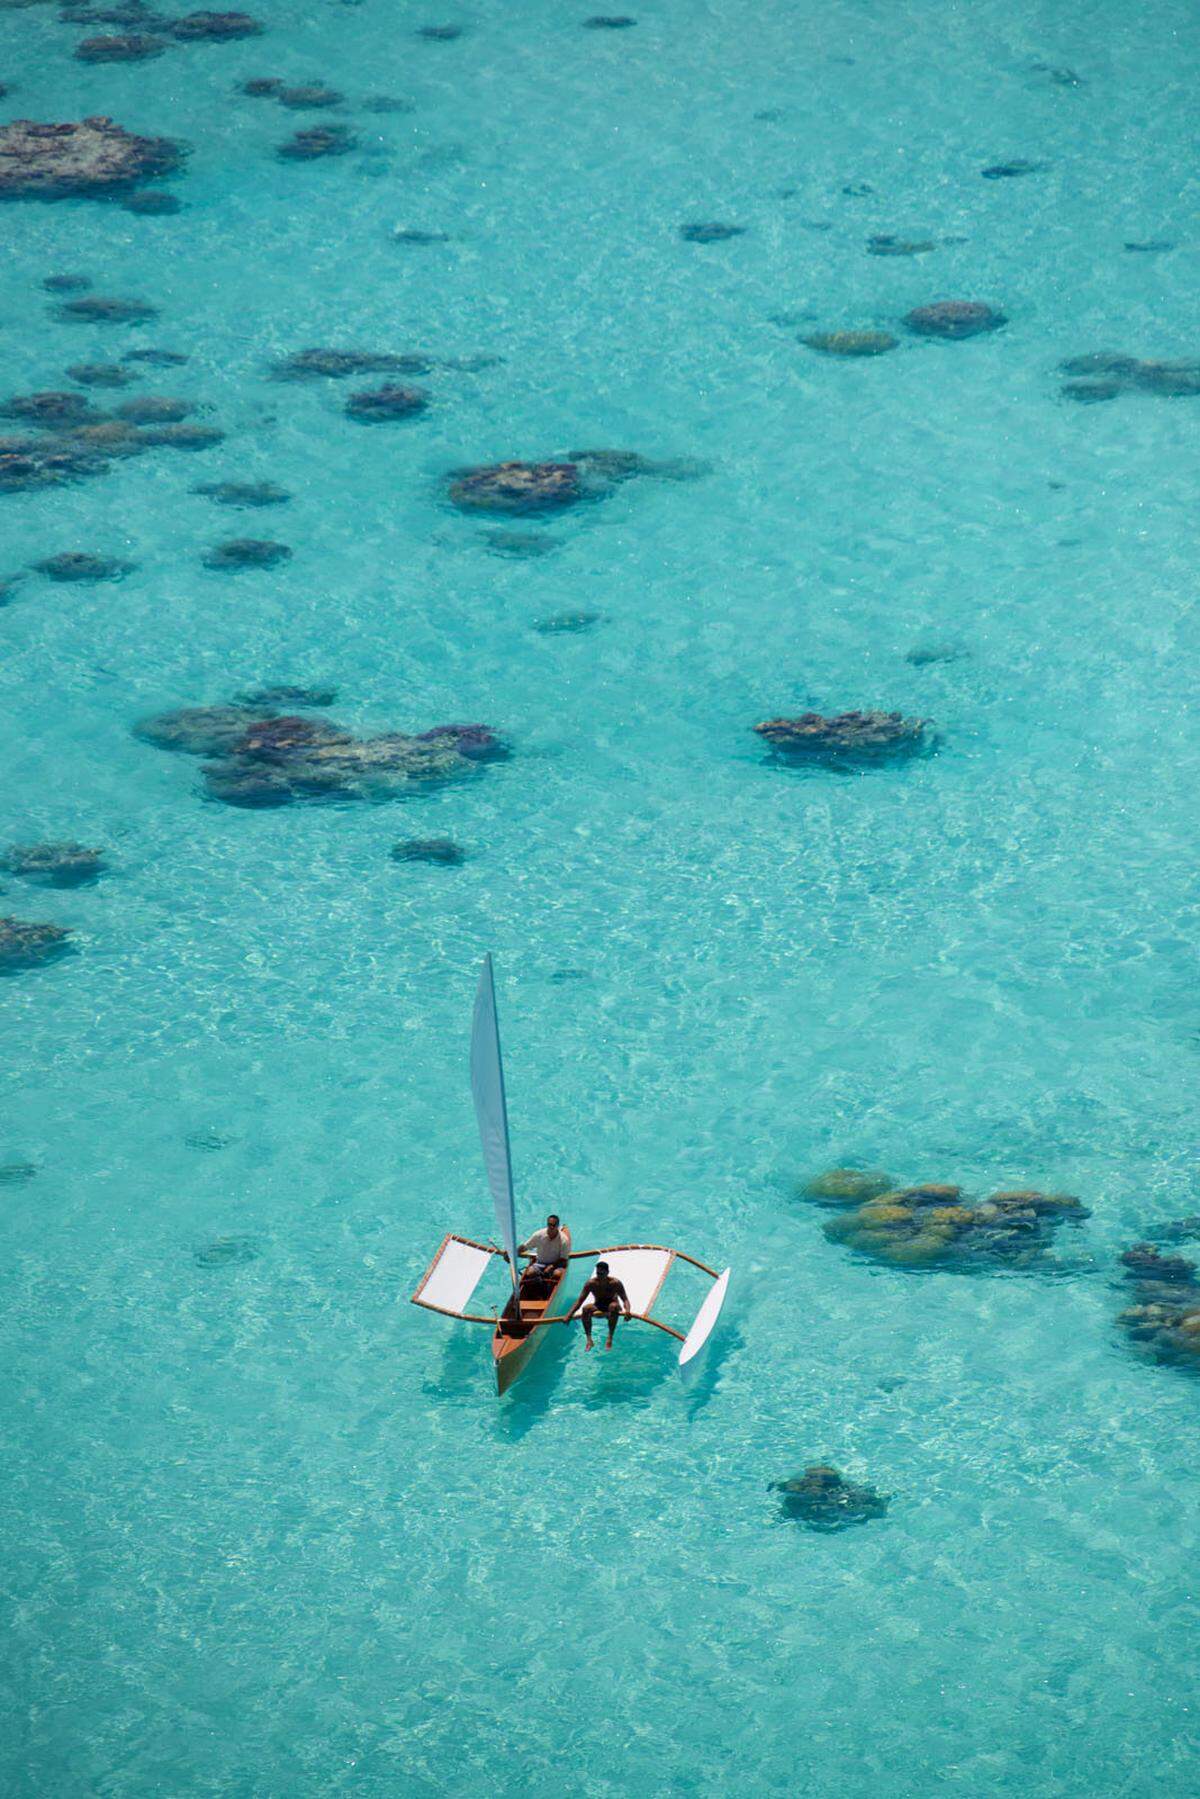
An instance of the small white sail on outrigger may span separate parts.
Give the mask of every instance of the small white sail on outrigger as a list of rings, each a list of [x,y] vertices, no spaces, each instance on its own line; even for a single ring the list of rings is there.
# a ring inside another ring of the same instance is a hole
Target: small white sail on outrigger
[[[490,1324],[498,1390],[503,1393],[533,1357],[547,1325],[565,1322],[565,1313],[554,1309],[566,1275],[566,1264],[534,1293],[522,1294],[506,1101],[491,956],[485,957],[475,1001],[471,1049],[471,1083],[484,1158],[503,1249],[448,1232],[412,1296],[413,1304],[470,1322]],[[610,1275],[624,1284],[634,1320],[646,1322],[681,1342],[678,1363],[686,1370],[711,1336],[724,1302],[731,1270],[720,1273],[682,1252],[659,1245],[625,1244],[574,1253],[570,1260],[591,1259],[607,1261]],[[650,1315],[676,1260],[690,1264],[714,1281],[686,1333]],[[501,1312],[466,1311],[481,1280],[498,1256],[508,1263],[512,1289]]]

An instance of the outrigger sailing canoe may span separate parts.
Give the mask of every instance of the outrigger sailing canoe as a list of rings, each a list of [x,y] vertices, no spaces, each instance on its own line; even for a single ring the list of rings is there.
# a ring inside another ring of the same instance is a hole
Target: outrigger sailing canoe
[[[412,1297],[413,1303],[442,1314],[492,1326],[492,1350],[499,1392],[503,1394],[533,1358],[548,1325],[565,1322],[565,1312],[557,1305],[568,1267],[565,1263],[535,1291],[522,1292],[505,1089],[490,955],[484,961],[475,1003],[471,1050],[471,1083],[484,1157],[503,1249],[448,1232]],[[712,1333],[724,1301],[731,1270],[719,1273],[684,1253],[659,1245],[629,1244],[572,1254],[571,1261],[589,1257],[608,1262],[610,1274],[625,1285],[633,1317],[675,1337],[682,1344],[678,1358],[681,1369],[692,1363]],[[686,1334],[650,1315],[675,1260],[691,1264],[714,1282]],[[466,1311],[478,1284],[497,1256],[508,1262],[512,1290],[500,1314]]]

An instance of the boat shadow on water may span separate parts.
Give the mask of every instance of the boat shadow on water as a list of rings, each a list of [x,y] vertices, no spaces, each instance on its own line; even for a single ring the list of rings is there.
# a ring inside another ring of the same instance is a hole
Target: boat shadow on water
[[[478,1405],[481,1389],[481,1377],[485,1380],[489,1371],[486,1360],[488,1344],[485,1333],[481,1332],[456,1330],[448,1333],[443,1346],[440,1363],[430,1366],[430,1371],[422,1383],[422,1392],[434,1402],[463,1402]],[[486,1384],[483,1388],[484,1396],[489,1394]]]
[[[727,1364],[735,1358],[744,1346],[744,1340],[740,1327],[735,1323],[727,1323],[721,1333],[719,1342],[711,1341],[705,1350],[694,1373],[686,1381],[686,1414],[689,1421],[695,1419],[716,1394]]]
[[[584,1351],[581,1328],[554,1329],[551,1341],[501,1406],[496,1423],[497,1433],[509,1441],[520,1441],[552,1414],[560,1428],[564,1414],[576,1407],[592,1411],[613,1408],[647,1409],[662,1392],[678,1380],[670,1347],[640,1331],[621,1326],[612,1353],[604,1350],[602,1329],[596,1331],[596,1349],[589,1355]],[[711,1390],[707,1370],[696,1384],[694,1406],[702,1405]]]

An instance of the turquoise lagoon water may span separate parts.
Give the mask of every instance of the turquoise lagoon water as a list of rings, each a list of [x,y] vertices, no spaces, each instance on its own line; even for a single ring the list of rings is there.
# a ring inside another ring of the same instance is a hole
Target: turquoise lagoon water
[[[132,388],[201,400],[229,435],[216,450],[142,457],[83,487],[3,499],[4,574],[60,550],[90,549],[138,563],[120,584],[57,586],[30,574],[0,615],[5,841],[68,837],[108,846],[114,872],[95,887],[48,893],[6,879],[5,909],[71,926],[78,953],[6,982],[2,1155],[39,1172],[3,1189],[4,1791],[19,1795],[580,1794],[1145,1794],[1196,1782],[1198,1384],[1135,1361],[1115,1331],[1117,1251],[1197,1203],[1195,477],[1200,415],[1187,400],[1059,401],[1057,361],[1095,348],[1172,358],[1197,350],[1196,18],[1184,4],[796,6],[637,0],[634,29],[584,31],[588,7],[475,0],[451,10],[253,0],[267,35],[133,66],[85,67],[52,6],[4,12],[5,116],[114,118],[193,144],[174,218],[79,202],[4,210],[4,391],[60,386],[66,365],[158,345],[191,357]],[[725,1328],[699,1385],[680,1386],[666,1339],[630,1331],[611,1358],[557,1340],[504,1404],[494,1398],[486,1340],[406,1303],[443,1229],[490,1228],[465,1072],[470,999],[482,950],[496,954],[523,1225],[555,1206],[584,1240],[664,1239],[738,1272]],[[510,738],[512,760],[405,803],[239,811],[202,800],[196,764],[135,740],[140,715],[274,681],[337,684],[335,716],[363,732],[482,718]],[[796,1181],[846,1159],[914,1178],[1077,1191],[1094,1212],[1058,1278],[918,1275],[861,1264],[825,1241]],[[603,504],[543,525],[558,547],[534,561],[507,560],[443,500],[447,467],[594,444],[708,462],[703,480],[627,483]],[[771,767],[749,727],[802,707],[892,706],[937,720],[937,756],[855,777]],[[342,418],[343,385],[271,382],[273,357],[324,343],[500,361],[431,375],[424,418],[369,431]],[[801,331],[892,326],[914,304],[960,296],[1003,308],[1004,331],[849,364],[804,350]],[[820,1458],[895,1495],[886,1520],[828,1537],[781,1519],[768,1483]],[[232,91],[262,73],[340,88],[359,149],[307,167],[272,156],[305,116]],[[64,270],[161,307],[149,326],[62,325],[39,283]],[[200,564],[213,542],[249,531],[293,546],[285,567],[227,576]],[[229,514],[189,490],[220,478],[279,480],[295,497],[270,514]],[[452,836],[471,852],[458,871],[389,861],[400,836]],[[867,256],[872,233],[938,240],[922,257]],[[195,1256],[216,1238],[249,1239],[257,1259],[210,1267]],[[747,227],[724,244],[684,244],[680,224],[717,219]],[[588,633],[539,634],[539,620],[580,609],[603,615]],[[984,182],[980,168],[1024,157],[1045,169]],[[955,646],[958,660],[907,662],[921,646]]]

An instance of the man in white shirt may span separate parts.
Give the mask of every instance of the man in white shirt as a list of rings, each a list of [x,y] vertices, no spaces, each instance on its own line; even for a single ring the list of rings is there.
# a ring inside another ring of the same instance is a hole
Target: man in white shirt
[[[532,1256],[533,1260],[525,1272],[524,1280],[542,1287],[550,1278],[558,1275],[561,1265],[565,1265],[570,1255],[571,1239],[569,1231],[561,1227],[558,1215],[550,1214],[545,1228],[532,1234],[527,1241],[518,1246],[518,1254]]]

